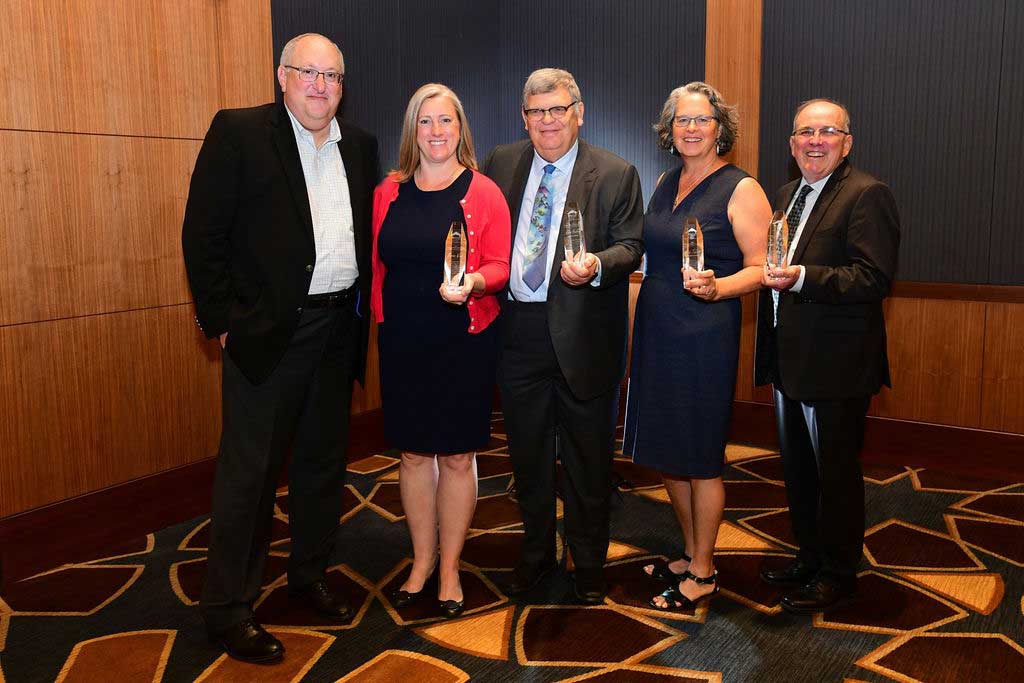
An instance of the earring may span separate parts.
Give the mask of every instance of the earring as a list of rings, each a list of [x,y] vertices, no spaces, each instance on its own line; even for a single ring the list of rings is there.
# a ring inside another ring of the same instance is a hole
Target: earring
[[[677,149],[674,144],[672,144],[669,150],[670,155],[675,156],[679,156],[679,153]]]
[[[717,155],[721,155],[721,143],[720,139],[716,141],[716,153]]]

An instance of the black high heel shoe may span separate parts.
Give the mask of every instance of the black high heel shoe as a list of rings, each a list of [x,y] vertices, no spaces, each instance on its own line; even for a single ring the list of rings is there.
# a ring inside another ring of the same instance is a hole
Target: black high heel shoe
[[[417,602],[423,596],[424,591],[421,587],[421,591],[411,592],[401,589],[393,591],[389,596],[392,604],[397,610]]]
[[[669,566],[669,561],[659,559],[641,568],[645,575],[656,580],[674,585],[679,583],[684,579],[686,571],[678,573],[673,572]],[[691,558],[683,552],[681,557],[685,562],[690,562]],[[652,566],[652,570],[649,574],[646,570],[648,566]]]
[[[439,607],[443,615],[447,618],[455,618],[462,614],[465,608],[465,599],[461,600],[439,600]]]

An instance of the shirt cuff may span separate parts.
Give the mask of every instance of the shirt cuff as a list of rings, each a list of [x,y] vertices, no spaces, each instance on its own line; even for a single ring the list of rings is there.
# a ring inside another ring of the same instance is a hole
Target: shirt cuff
[[[602,271],[602,267],[600,259],[595,255],[595,259],[597,262],[597,271],[595,276],[589,283],[591,287],[599,287],[601,282]]]
[[[800,268],[800,273],[796,282],[790,290],[799,294],[804,283],[806,275],[806,268],[802,265],[798,265],[799,270]]]

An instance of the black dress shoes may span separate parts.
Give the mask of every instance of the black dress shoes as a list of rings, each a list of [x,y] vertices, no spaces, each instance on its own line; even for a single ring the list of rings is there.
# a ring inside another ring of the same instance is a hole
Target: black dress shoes
[[[818,567],[807,563],[799,559],[794,559],[784,567],[777,569],[763,568],[760,572],[760,579],[769,585],[795,587],[805,586],[818,573]]]
[[[785,611],[797,614],[805,614],[817,612],[848,602],[852,598],[856,596],[856,584],[855,580],[840,581],[825,577],[819,577],[812,580],[801,588],[783,597],[780,604]]]
[[[574,593],[578,600],[584,604],[593,605],[603,604],[607,591],[607,584],[604,577],[603,569],[589,569],[577,568],[574,573]]]
[[[503,591],[506,595],[513,596],[522,594],[527,592],[534,588],[540,581],[545,576],[550,573],[558,566],[554,561],[538,565],[521,565],[515,569],[512,576],[504,586]]]
[[[329,587],[325,579],[319,579],[303,587],[291,588],[290,593],[291,597],[302,602],[319,616],[333,621],[344,622],[351,620],[354,615],[353,611],[344,600],[335,595]]]
[[[253,617],[232,626],[219,633],[209,635],[211,643],[218,645],[233,659],[251,663],[269,663],[282,659],[285,650],[282,643],[275,637],[266,631]]]

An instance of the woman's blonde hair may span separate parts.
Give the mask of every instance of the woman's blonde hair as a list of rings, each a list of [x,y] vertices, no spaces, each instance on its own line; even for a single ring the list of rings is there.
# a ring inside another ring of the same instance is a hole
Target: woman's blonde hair
[[[412,95],[405,112],[400,143],[398,168],[390,173],[397,182],[406,182],[411,178],[420,164],[420,153],[417,143],[417,124],[420,108],[426,100],[436,97],[446,97],[453,105],[459,120],[460,129],[459,140],[456,152],[457,161],[464,167],[476,170],[478,166],[469,125],[461,102],[456,94],[447,86],[437,83],[429,83],[422,86]]]

